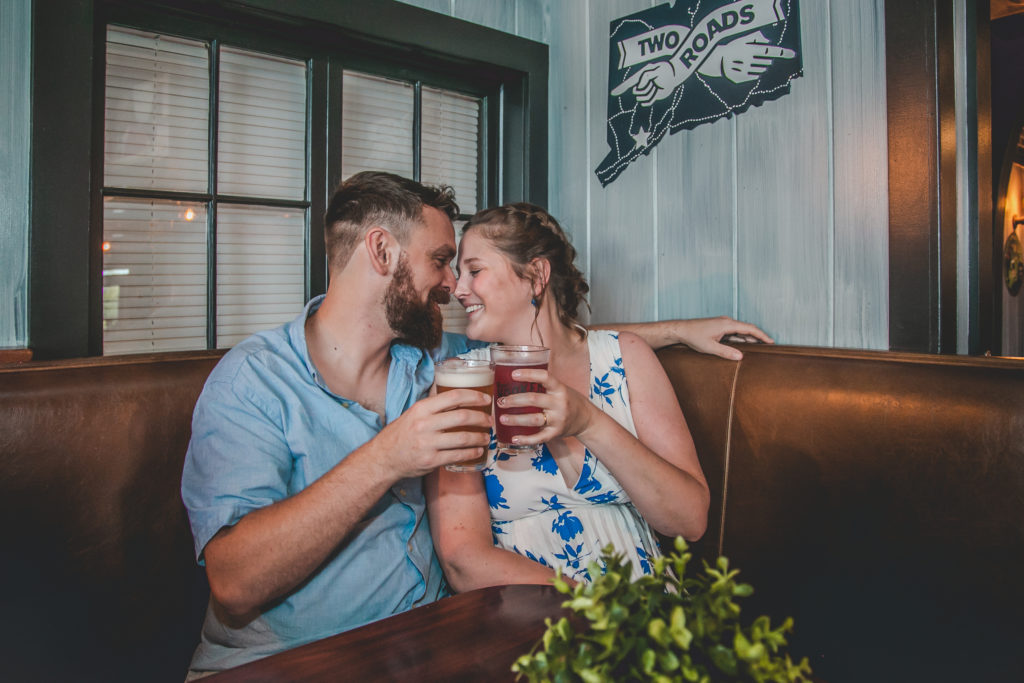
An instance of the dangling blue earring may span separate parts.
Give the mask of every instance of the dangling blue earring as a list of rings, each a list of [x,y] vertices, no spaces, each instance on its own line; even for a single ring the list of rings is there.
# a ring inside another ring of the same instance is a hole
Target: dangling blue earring
[[[539,304],[537,300],[536,297],[532,297],[531,300],[531,305],[538,308]]]

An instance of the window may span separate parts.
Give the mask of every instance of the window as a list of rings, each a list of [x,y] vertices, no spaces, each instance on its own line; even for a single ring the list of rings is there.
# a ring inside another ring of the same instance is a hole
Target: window
[[[33,140],[29,308],[29,343],[38,358],[224,348],[252,333],[291,320],[308,298],[325,291],[327,280],[322,221],[332,189],[346,176],[367,168],[389,170],[427,182],[453,184],[464,214],[504,200],[546,201],[546,47],[392,0],[376,0],[370,14],[362,0],[276,4],[250,0],[179,3],[174,0],[99,0],[38,17],[38,48],[33,70],[34,130],[48,132]]]
[[[106,43],[103,245],[103,351],[105,355],[229,347],[257,330],[273,328],[295,317],[306,300],[307,168],[308,74],[305,62],[223,45],[109,25]],[[341,166],[343,178],[363,170],[383,170],[433,183],[453,185],[466,215],[476,212],[480,167],[479,142],[481,98],[409,82],[347,70],[343,73]],[[455,300],[444,309],[446,328],[462,331],[466,316]]]
[[[279,325],[295,316],[305,300],[306,169],[307,73],[306,63],[224,46],[112,26],[107,29],[103,236],[103,349],[105,354],[229,347],[254,331]]]

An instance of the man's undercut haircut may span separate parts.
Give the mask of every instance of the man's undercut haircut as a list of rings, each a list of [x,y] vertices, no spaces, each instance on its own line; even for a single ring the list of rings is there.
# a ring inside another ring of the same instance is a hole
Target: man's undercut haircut
[[[375,171],[365,171],[353,175],[339,186],[332,197],[325,216],[325,242],[330,272],[336,272],[346,266],[356,246],[372,226],[385,227],[404,247],[408,242],[412,226],[423,222],[422,214],[424,206],[430,206],[441,211],[454,221],[459,213],[452,188],[448,186],[429,186],[394,174]]]

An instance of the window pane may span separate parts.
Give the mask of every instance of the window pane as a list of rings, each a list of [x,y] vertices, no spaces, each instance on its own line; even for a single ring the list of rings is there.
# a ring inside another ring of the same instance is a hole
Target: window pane
[[[413,176],[412,132],[413,128],[414,90],[410,84],[346,71],[343,76],[342,177],[347,178],[358,171],[369,170],[387,171],[409,178]]]
[[[424,86],[422,93],[421,176],[424,183],[452,185],[456,193],[456,198],[463,213],[471,214],[477,211],[478,171],[479,165],[478,138],[480,99]]]
[[[205,43],[108,26],[106,50],[105,148],[104,179],[105,186],[145,189],[206,192],[208,183],[208,125],[209,95],[208,52]]]
[[[149,200],[107,199],[104,203],[103,284],[103,341],[105,354],[117,354],[206,348],[207,230],[206,209],[203,204]]]
[[[229,347],[255,332],[275,327],[296,317],[303,309],[305,289],[305,213],[301,210],[296,210],[222,204],[218,207],[217,268],[217,348]]]
[[[306,183],[306,64],[301,61],[291,60],[225,47],[220,51],[219,72],[218,138],[218,193],[222,194],[304,200]]]

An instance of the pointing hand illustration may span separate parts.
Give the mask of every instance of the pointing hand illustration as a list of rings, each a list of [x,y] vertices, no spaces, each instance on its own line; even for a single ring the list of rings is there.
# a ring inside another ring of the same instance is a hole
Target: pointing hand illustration
[[[675,88],[682,83],[685,78],[685,74],[681,68],[678,70],[671,59],[652,63],[632,75],[611,91],[612,96],[617,97],[632,89],[638,103],[642,106],[650,106],[656,101],[669,97]]]
[[[772,45],[761,32],[757,31],[727,43],[718,45],[698,69],[699,74],[710,77],[724,77],[737,84],[758,79],[770,66],[774,59],[792,59],[796,53],[790,49]]]

